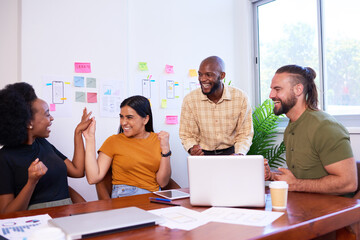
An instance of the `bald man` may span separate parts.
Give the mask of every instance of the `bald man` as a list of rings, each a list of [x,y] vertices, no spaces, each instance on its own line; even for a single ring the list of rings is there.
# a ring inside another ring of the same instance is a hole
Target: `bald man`
[[[229,155],[234,154],[245,155],[251,146],[253,134],[252,113],[247,95],[241,90],[236,88],[224,85],[223,80],[225,76],[225,65],[222,59],[216,56],[212,56],[203,60],[200,65],[198,72],[199,76],[199,81],[201,88],[196,89],[191,92],[184,98],[182,106],[180,124],[179,136],[186,151],[191,155]]]

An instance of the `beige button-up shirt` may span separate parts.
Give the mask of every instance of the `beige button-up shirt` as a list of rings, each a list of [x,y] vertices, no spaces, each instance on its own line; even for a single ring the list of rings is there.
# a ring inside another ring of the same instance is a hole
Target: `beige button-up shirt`
[[[235,153],[240,153],[245,155],[248,151],[252,142],[253,133],[252,112],[247,95],[242,90],[228,86],[224,86],[223,94],[220,100],[216,104],[210,100],[202,92],[200,87],[186,95],[183,101],[181,113],[179,135],[186,152],[195,145],[199,144],[203,150],[216,150],[225,149],[235,145]]]

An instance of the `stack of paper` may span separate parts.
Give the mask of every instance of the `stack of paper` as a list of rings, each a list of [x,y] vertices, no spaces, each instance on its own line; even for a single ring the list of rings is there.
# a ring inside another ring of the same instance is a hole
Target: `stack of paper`
[[[238,224],[254,226],[265,226],[271,223],[285,213],[281,212],[276,212],[257,210],[253,210],[238,208],[213,207],[201,212],[199,212],[182,207],[170,207],[154,210],[148,211],[157,215],[162,216],[165,220],[161,225],[169,228],[173,228],[185,230],[191,230],[195,228],[205,224],[209,222],[218,222],[234,224]]]

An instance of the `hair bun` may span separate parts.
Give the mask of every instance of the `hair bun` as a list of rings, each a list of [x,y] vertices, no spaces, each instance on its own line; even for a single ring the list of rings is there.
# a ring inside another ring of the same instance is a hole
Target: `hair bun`
[[[310,67],[306,67],[304,68],[311,79],[314,80],[316,77],[316,72]]]

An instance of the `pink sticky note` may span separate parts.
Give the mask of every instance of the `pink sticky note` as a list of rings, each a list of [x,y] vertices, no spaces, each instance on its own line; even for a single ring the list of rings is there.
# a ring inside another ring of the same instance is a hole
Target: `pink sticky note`
[[[50,109],[48,110],[52,111],[56,111],[56,105],[54,104],[50,104]]]
[[[90,103],[97,103],[97,93],[92,92],[88,92],[87,95],[87,102]]]
[[[165,72],[168,73],[174,73],[173,66],[166,64],[165,68]]]
[[[85,63],[75,62],[75,73],[91,73],[91,67],[90,63]]]
[[[166,118],[166,124],[178,124],[178,116],[176,115],[167,115]]]

